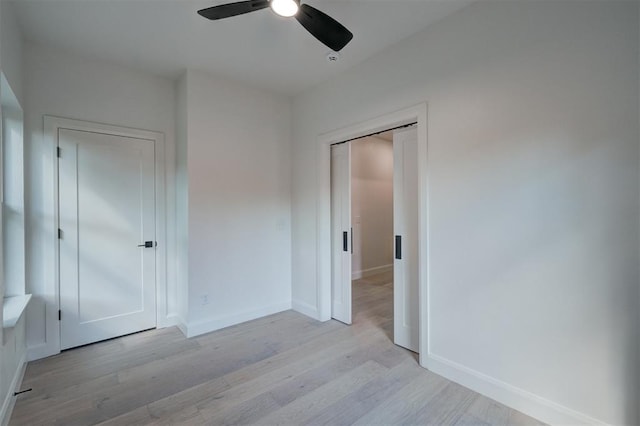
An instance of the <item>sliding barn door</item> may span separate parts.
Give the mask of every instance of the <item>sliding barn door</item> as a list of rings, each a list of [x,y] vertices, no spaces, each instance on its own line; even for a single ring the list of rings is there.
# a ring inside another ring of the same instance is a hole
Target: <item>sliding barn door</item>
[[[61,348],[64,349],[156,327],[155,272],[155,141],[84,131],[60,129],[58,134],[59,158],[59,226],[61,334]]]
[[[351,324],[352,309],[351,280],[352,273],[351,268],[352,240],[351,215],[351,165],[350,142],[331,146],[331,201],[332,251],[332,318],[347,324]]]
[[[394,342],[399,345],[415,352],[419,349],[419,310],[418,285],[418,162],[417,131],[414,127],[409,129],[394,132],[393,141],[394,166],[393,179],[394,237]]]

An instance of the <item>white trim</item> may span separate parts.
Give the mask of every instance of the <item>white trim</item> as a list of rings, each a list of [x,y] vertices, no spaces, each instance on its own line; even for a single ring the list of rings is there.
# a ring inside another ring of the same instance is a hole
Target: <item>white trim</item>
[[[165,327],[169,327],[174,326],[178,327],[180,330],[185,336],[186,337],[188,333],[186,321],[179,315],[177,314],[171,314],[167,316],[166,323]]]
[[[318,186],[316,210],[316,292],[316,310],[318,314],[317,319],[321,321],[327,321],[331,319],[331,285],[332,274],[331,261],[332,257],[331,248],[331,148],[331,139],[324,139],[320,137],[318,140],[316,157],[318,162],[317,184]]]
[[[7,329],[15,327],[25,311],[32,296],[31,294],[27,294],[23,295],[3,297],[3,328]]]
[[[317,308],[319,320],[324,321],[331,319],[331,262],[330,167],[330,145],[396,127],[417,122],[418,142],[418,164],[419,184],[418,188],[419,230],[419,297],[420,301],[419,318],[420,341],[419,346],[420,365],[425,366],[430,334],[428,326],[429,305],[428,307],[429,280],[428,243],[428,208],[427,115],[427,103],[422,103],[415,106],[391,113],[369,120],[319,135],[317,139],[317,203],[316,207],[317,267],[316,273],[317,293]]]
[[[56,353],[51,353],[49,346],[46,342],[35,345],[27,347],[27,360],[28,362],[44,358],[52,355]],[[45,316],[46,319],[46,313]]]
[[[319,319],[317,307],[302,301],[293,300],[292,305],[292,309],[302,314],[315,319]]]
[[[20,389],[26,369],[26,355],[23,355],[19,363],[19,367],[15,373],[0,411],[0,425],[4,426],[8,425],[16,400],[16,396],[12,394]]]
[[[571,409],[529,392],[439,356],[429,353],[427,361],[427,368],[431,371],[517,410],[548,424],[567,425],[571,424],[606,425],[607,423]]]
[[[65,129],[98,133],[150,140],[154,141],[155,149],[155,186],[156,240],[158,244],[156,251],[156,327],[164,327],[168,324],[167,317],[167,282],[166,275],[167,259],[166,218],[165,141],[164,134],[152,131],[105,124],[45,115],[43,119],[44,140],[49,146],[52,157],[53,171],[52,181],[54,186],[53,197],[54,213],[50,231],[50,235],[54,246],[54,280],[45,284],[45,291],[42,296],[45,303],[45,344],[28,348],[28,359],[32,360],[60,353],[60,327],[57,315],[59,307],[59,251],[57,235],[59,207],[58,164],[57,157],[58,137],[59,129]]]
[[[187,324],[186,336],[190,338],[248,321],[277,313],[291,309],[291,301],[286,301],[280,303],[274,304],[257,309],[221,317],[216,317],[208,319],[200,320],[196,322]]]
[[[393,271],[393,264],[389,264],[366,269],[352,272],[352,280],[360,279],[387,272]]]

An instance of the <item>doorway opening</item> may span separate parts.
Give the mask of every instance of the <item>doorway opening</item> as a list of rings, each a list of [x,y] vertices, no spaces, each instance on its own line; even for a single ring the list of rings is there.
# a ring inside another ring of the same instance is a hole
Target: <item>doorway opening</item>
[[[54,202],[53,233],[55,260],[55,281],[46,289],[52,296],[46,299],[46,342],[31,353],[29,358],[44,357],[58,353],[62,350],[146,329],[163,326],[167,315],[165,177],[164,135],[156,132],[49,116],[44,116],[44,132],[52,151]]]
[[[417,229],[413,234],[416,239],[417,288],[417,313],[418,321],[416,333],[418,344],[419,362],[423,367],[427,367],[429,334],[428,323],[428,197],[427,172],[427,104],[423,103],[412,107],[393,112],[359,123],[347,126],[318,136],[317,155],[319,199],[316,212],[317,224],[317,318],[323,321],[328,320],[335,316],[334,295],[340,294],[343,300],[351,302],[351,285],[343,286],[338,292],[333,288],[337,275],[343,276],[342,282],[351,282],[351,244],[350,214],[340,213],[349,227],[338,233],[332,225],[332,216],[336,215],[334,207],[336,199],[350,199],[350,191],[346,191],[341,197],[332,196],[332,165],[336,160],[332,145],[339,147],[349,146],[348,142],[366,136],[413,124],[417,141],[413,158],[417,171],[416,192],[412,199],[416,203]],[[349,310],[347,319],[351,320],[351,303],[344,303],[345,308]],[[337,262],[338,253],[345,262]],[[345,155],[337,155],[344,162]],[[344,153],[346,148],[338,148]],[[341,204],[351,206],[349,202]],[[333,265],[341,265],[337,269]]]
[[[332,243],[332,318],[348,324],[353,321],[374,324],[398,345],[415,352],[419,351],[418,318],[417,205],[418,188],[417,157],[417,132],[413,123],[400,128],[332,145],[331,177]]]
[[[393,131],[388,131],[377,135],[360,138],[351,142],[351,217],[353,242],[352,253],[352,319],[354,323],[365,321],[375,323],[393,342],[394,336],[394,284],[393,277],[394,249],[393,174]]]

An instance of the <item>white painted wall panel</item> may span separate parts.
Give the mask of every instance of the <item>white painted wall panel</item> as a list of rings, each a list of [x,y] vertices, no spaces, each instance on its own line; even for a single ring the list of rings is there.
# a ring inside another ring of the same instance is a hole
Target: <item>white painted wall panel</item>
[[[0,43],[3,57],[2,66],[2,70],[10,84],[20,104],[24,107],[23,86],[23,39],[14,10],[13,2],[9,1],[2,1],[2,5],[3,11],[1,17],[2,21],[1,25],[2,31],[0,35]]]
[[[291,307],[290,197],[291,189],[290,173],[290,101],[286,98],[203,73],[190,71],[187,75],[188,189],[189,334],[197,334]]]

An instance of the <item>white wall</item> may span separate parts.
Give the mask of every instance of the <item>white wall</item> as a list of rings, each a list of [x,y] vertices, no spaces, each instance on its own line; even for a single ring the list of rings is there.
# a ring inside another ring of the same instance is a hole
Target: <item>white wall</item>
[[[175,265],[175,164],[175,89],[172,81],[99,61],[89,60],[47,47],[28,43],[25,52],[25,129],[27,181],[27,291],[35,295],[28,310],[27,333],[30,358],[45,356],[56,351],[47,340],[47,327],[58,327],[57,314],[50,303],[46,308],[45,300],[50,297],[47,289],[52,288],[54,281],[54,249],[55,237],[53,219],[54,207],[53,188],[53,147],[48,146],[43,139],[43,115],[49,115],[163,132],[165,136],[166,152],[167,258],[168,313],[176,312],[177,289]]]
[[[168,323],[176,322],[189,335],[198,334],[291,307],[291,268],[290,99],[192,71],[176,82],[102,62],[83,58],[45,46],[28,43],[25,55],[26,108],[25,129],[28,182],[27,187],[27,288],[35,296],[28,311],[28,340],[30,359],[56,353],[46,328],[57,327],[56,315],[48,288],[53,286],[55,233],[53,227],[53,149],[43,141],[42,116],[49,115],[159,131],[165,133],[167,149],[168,316]]]
[[[4,296],[25,295],[25,232],[24,219],[25,215],[24,206],[24,174],[23,111],[11,86],[3,72],[0,83],[0,101],[2,105],[2,161],[3,189],[2,228],[3,259],[2,266],[4,281]]]
[[[336,78],[295,98],[293,110],[293,306],[316,307],[316,264],[317,138],[319,134],[428,101],[429,305],[429,352],[426,359],[430,368],[548,422],[606,422],[616,424],[638,424],[639,378],[638,218],[639,214],[638,2],[588,2],[486,1],[471,5]]]
[[[24,106],[23,89],[23,43],[21,31],[18,25],[18,21],[14,13],[12,1],[3,0],[2,3],[3,12],[0,18],[1,20],[2,33],[0,39],[0,49],[4,58],[2,65],[2,70],[10,84],[20,104]]]
[[[184,334],[189,334],[186,328],[188,316],[189,266],[188,262],[189,242],[189,227],[188,164],[187,154],[188,150],[188,111],[187,88],[187,76],[186,71],[176,83],[176,244],[176,270],[178,283],[176,297],[176,312],[179,325]]]
[[[26,356],[25,331],[25,317],[24,314],[13,329],[0,329],[0,424],[6,423],[15,399],[12,394],[21,379]],[[0,4],[0,69],[5,75],[8,84],[16,98],[10,99],[12,106],[5,103],[5,107],[15,108],[15,100],[23,105],[22,90],[22,39],[14,17],[11,3],[3,1]],[[0,275],[0,301],[5,296],[5,284],[2,273]],[[11,279],[23,279],[25,276],[18,274],[11,274]],[[0,96],[5,102],[7,93],[2,92]],[[17,154],[18,146],[14,146],[13,154]],[[12,260],[20,259],[20,255],[11,257]],[[0,323],[3,316],[0,308]],[[19,108],[9,113],[19,112]],[[15,193],[11,201],[16,201]],[[0,241],[2,241],[2,232],[0,232]],[[0,90],[8,90],[3,84],[4,88]],[[13,239],[16,234],[11,234]],[[23,250],[22,246],[17,249]]]
[[[387,271],[393,264],[393,143],[376,137],[367,137],[351,142],[351,162],[352,218],[353,236],[352,275],[354,279],[371,274]]]
[[[189,71],[179,84],[179,92],[186,83],[187,125],[186,167],[188,178],[188,276],[189,283],[188,310],[188,335],[196,335],[291,307],[290,164],[290,101],[286,98],[203,73]]]

